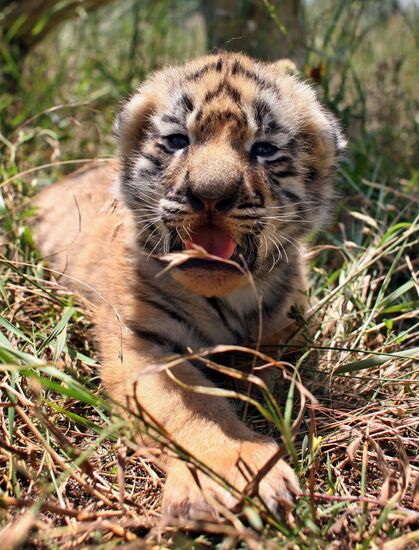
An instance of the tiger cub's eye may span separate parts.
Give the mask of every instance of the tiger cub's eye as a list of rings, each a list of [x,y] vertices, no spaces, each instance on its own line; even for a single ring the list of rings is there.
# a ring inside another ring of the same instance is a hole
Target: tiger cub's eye
[[[172,134],[166,137],[167,142],[170,147],[175,150],[179,150],[183,149],[189,145],[189,139],[187,135],[176,133],[177,134]]]
[[[250,152],[251,156],[256,157],[269,157],[276,153],[278,151],[278,147],[268,142],[256,142],[258,143],[254,143],[252,147]]]

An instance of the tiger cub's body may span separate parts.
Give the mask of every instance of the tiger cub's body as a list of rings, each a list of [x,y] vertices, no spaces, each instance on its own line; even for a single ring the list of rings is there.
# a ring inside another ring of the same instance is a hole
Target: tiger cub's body
[[[261,344],[276,343],[289,322],[289,307],[301,301],[305,287],[304,263],[298,243],[303,235],[321,225],[332,195],[332,179],[342,139],[336,123],[319,105],[311,89],[273,64],[258,63],[240,54],[223,54],[200,58],[180,67],[170,67],[152,76],[124,106],[115,124],[120,146],[120,162],[91,165],[40,193],[37,202],[41,210],[34,229],[42,252],[53,268],[65,274],[62,280],[76,286],[97,304],[97,333],[102,355],[102,378],[106,388],[116,400],[123,402],[135,391],[138,402],[182,446],[238,488],[243,489],[247,479],[237,462],[243,460],[254,474],[276,453],[277,443],[255,433],[242,423],[225,399],[186,391],[173,377],[187,385],[208,386],[213,385],[198,364],[185,362],[168,373],[155,368],[165,357],[219,344],[253,345],[261,336]],[[200,488],[184,463],[166,456],[163,461],[167,474],[163,504],[167,514],[196,516],[202,512],[214,513],[213,497],[229,507],[235,499],[224,489],[200,473]],[[279,459],[260,482],[259,495],[271,510],[280,502],[291,502],[291,494],[299,491],[294,472]],[[184,250],[192,258],[165,272],[162,256]],[[193,256],[201,246],[212,258]]]

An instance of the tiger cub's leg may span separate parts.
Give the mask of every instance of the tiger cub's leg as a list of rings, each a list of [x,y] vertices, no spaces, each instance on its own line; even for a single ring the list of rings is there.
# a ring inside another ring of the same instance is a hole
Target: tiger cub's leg
[[[116,339],[108,339],[104,350],[103,379],[105,386],[115,399],[122,403],[129,397],[134,397],[144,411],[164,428],[170,438],[241,492],[254,476],[279,449],[273,440],[254,433],[237,417],[226,399],[188,391],[181,385],[212,387],[211,383],[192,364],[184,363],[171,369],[172,377],[165,371],[153,372],[152,367],[164,362],[167,352],[131,333],[123,338],[123,362],[118,359],[121,342]],[[162,463],[167,475],[163,499],[163,512],[169,516],[194,517],[215,513],[214,499],[231,508],[236,500],[225,488],[202,473],[197,471],[197,482],[186,463],[172,456],[165,456]],[[291,503],[293,495],[299,492],[298,483],[292,468],[279,458],[258,485],[258,493],[263,501],[272,511],[280,504]]]

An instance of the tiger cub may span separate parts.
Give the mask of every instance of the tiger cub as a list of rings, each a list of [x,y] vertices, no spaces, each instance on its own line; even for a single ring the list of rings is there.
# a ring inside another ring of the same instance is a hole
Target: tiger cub
[[[305,268],[299,243],[305,235],[322,225],[333,195],[332,180],[344,141],[336,120],[319,103],[311,87],[285,72],[279,63],[262,63],[235,52],[200,57],[181,66],[171,66],[152,74],[123,106],[114,125],[119,144],[119,161],[91,164],[38,194],[39,213],[34,230],[40,249],[52,268],[65,274],[62,278],[97,304],[97,335],[101,353],[103,384],[111,396],[122,404],[133,398],[182,447],[239,490],[279,451],[277,441],[253,432],[236,414],[227,399],[189,391],[186,386],[213,387],[214,383],[198,362],[183,361],[169,371],[162,368],[165,358],[220,344],[276,344],[290,322],[288,313],[292,305],[301,302],[305,284]],[[236,496],[200,472],[194,477],[185,462],[165,454],[161,462],[167,474],[161,510],[170,516],[197,517],[216,514],[220,504],[231,508],[237,501]],[[277,459],[258,484],[258,495],[270,510],[290,502],[299,491],[296,475],[286,462]],[[168,270],[165,261],[173,253],[183,253],[186,261],[177,262]]]

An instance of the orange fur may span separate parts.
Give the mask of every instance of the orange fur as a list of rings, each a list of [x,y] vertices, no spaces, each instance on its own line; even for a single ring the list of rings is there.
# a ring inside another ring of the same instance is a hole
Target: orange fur
[[[148,414],[162,425],[166,432],[193,455],[242,490],[247,483],[237,463],[244,461],[251,476],[257,473],[279,448],[274,441],[254,433],[237,417],[229,403],[223,398],[189,392],[158,367],[167,355],[214,344],[252,344],[259,334],[257,300],[247,277],[242,272],[224,269],[218,263],[194,265],[186,270],[179,268],[163,273],[158,258],[170,251],[174,241],[181,248],[189,235],[204,223],[221,228],[238,249],[236,261],[244,261],[263,300],[263,342],[276,345],[283,330],[290,332],[289,308],[301,301],[306,284],[302,252],[289,244],[319,225],[332,195],[331,179],[341,137],[335,121],[319,105],[312,90],[275,64],[261,64],[236,53],[200,58],[180,67],[171,67],[153,75],[125,105],[116,123],[121,160],[88,166],[40,193],[36,201],[40,212],[33,228],[43,255],[65,283],[81,291],[97,304],[97,334],[102,356],[102,379],[105,387],[115,400],[124,403],[134,396]],[[185,464],[167,456],[162,462],[168,473],[162,508],[170,515],[196,516],[215,513],[214,498],[229,507],[236,501],[225,490],[200,473],[200,490]],[[259,484],[259,494],[272,510],[280,502],[290,502],[299,488],[294,472],[285,462],[279,459]],[[170,372],[183,384],[211,387],[214,383],[194,365],[185,361]],[[171,150],[168,133],[189,140],[182,150]],[[259,142],[273,142],[273,151],[253,148]]]

